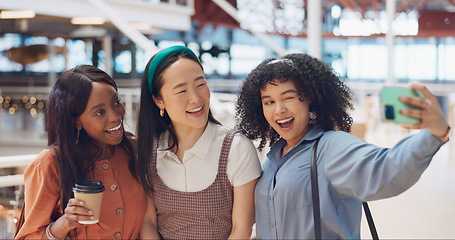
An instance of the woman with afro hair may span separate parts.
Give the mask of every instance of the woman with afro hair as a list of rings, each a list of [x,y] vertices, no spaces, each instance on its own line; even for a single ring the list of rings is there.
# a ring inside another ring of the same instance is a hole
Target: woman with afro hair
[[[259,239],[301,239],[328,238],[359,239],[362,210],[362,202],[393,197],[405,191],[415,183],[430,163],[433,156],[448,139],[450,128],[436,99],[424,86],[415,84],[409,87],[421,92],[425,98],[401,96],[400,101],[422,108],[418,110],[404,109],[402,115],[421,119],[420,124],[401,124],[406,129],[423,129],[418,133],[403,139],[392,148],[383,148],[367,143],[361,139],[349,134],[353,120],[348,111],[353,109],[350,88],[342,82],[328,65],[306,54],[288,54],[282,58],[265,60],[248,75],[239,91],[236,106],[237,128],[251,140],[260,140],[260,151],[268,143],[271,148],[263,167],[263,173],[255,188],[256,234]],[[317,181],[311,181],[311,171],[315,171]],[[315,161],[315,167],[311,167],[312,157]],[[312,182],[319,184],[312,188]]]

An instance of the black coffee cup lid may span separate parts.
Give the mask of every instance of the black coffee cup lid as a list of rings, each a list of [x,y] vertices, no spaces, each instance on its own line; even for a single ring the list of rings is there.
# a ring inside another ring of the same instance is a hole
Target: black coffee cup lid
[[[85,193],[95,193],[104,192],[105,190],[104,186],[101,181],[93,180],[84,180],[76,183],[74,188],[73,189],[74,192]]]

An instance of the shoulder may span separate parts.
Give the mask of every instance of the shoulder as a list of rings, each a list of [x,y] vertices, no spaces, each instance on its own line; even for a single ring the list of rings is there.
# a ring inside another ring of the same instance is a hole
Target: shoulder
[[[229,179],[234,187],[243,185],[259,177],[262,171],[261,164],[259,160],[258,153],[254,145],[247,137],[240,133],[235,133],[230,150],[228,159],[227,174]]]
[[[333,174],[352,169],[355,164],[359,164],[362,159],[367,159],[367,156],[377,151],[378,147],[372,144],[369,144],[362,139],[352,134],[341,131],[327,131],[322,137],[317,150],[319,159],[323,161],[326,172]]]
[[[234,131],[235,133],[232,141],[231,148],[241,148],[248,149],[252,148],[255,149],[255,148],[251,140],[249,139],[243,134],[233,129],[220,125],[217,124],[216,127],[216,133],[215,133],[217,137],[221,137],[224,139],[229,131]]]
[[[27,175],[33,174],[33,172],[41,172],[42,174],[51,175],[57,175],[57,158],[56,154],[54,150],[50,148],[44,148],[37,156],[33,162],[27,167],[24,174]]]
[[[352,134],[342,131],[328,131],[323,134],[317,148],[317,153],[322,155],[326,161],[336,160],[342,156],[346,156],[353,151],[357,151],[358,149],[363,148],[371,144],[366,143],[363,139],[359,138]]]
[[[254,148],[254,146],[251,140],[246,137],[245,135],[239,132],[236,132],[234,136],[233,143],[233,145],[243,146],[252,147]]]
[[[31,165],[37,166],[44,167],[56,166],[57,162],[56,150],[49,148],[44,148],[37,156],[35,160],[33,161]]]
[[[340,146],[344,145],[349,145],[355,143],[365,143],[364,139],[359,138],[354,135],[353,134],[342,131],[336,131],[333,130],[325,132],[321,138],[321,143],[326,144],[330,144],[335,143]]]
[[[236,132],[233,139],[230,151],[230,159],[235,158],[239,160],[257,162],[259,162],[258,156],[258,152],[255,145],[254,146],[253,142],[244,135],[238,132]]]

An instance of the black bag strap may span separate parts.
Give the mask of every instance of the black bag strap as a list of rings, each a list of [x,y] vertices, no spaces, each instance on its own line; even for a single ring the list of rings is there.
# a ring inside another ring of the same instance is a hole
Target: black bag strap
[[[317,168],[317,148],[320,138],[318,138],[314,144],[313,149],[311,160],[311,181],[312,191],[313,211],[314,223],[315,239],[322,239],[321,231],[320,212],[320,208],[319,191],[318,187]],[[375,240],[379,239],[375,225],[372,216],[371,212],[366,202],[362,202],[365,213],[370,230],[373,239]]]
[[[377,231],[373,220],[372,215],[371,213],[368,205],[367,202],[362,202],[362,203],[366,217],[370,230],[372,237],[374,240],[378,240],[379,239]]]
[[[311,177],[312,195],[313,209],[314,227],[315,235],[315,239],[322,239],[321,231],[320,214],[320,210],[319,191],[318,186],[317,169],[316,156],[317,152],[317,148],[320,138],[318,138],[314,144],[313,149],[313,151],[311,159]]]

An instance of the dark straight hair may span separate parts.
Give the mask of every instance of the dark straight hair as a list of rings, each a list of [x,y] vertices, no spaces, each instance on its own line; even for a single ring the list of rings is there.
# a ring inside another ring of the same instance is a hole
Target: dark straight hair
[[[54,149],[57,155],[58,172],[60,188],[60,198],[62,211],[63,213],[68,203],[69,199],[73,197],[72,188],[77,181],[87,179],[88,172],[94,168],[95,158],[101,151],[89,136],[81,129],[77,145],[76,142],[78,132],[76,124],[76,120],[84,111],[91,93],[93,82],[103,82],[113,86],[117,91],[117,86],[114,80],[105,72],[93,66],[87,65],[80,65],[70,70],[63,72],[57,80],[50,93],[47,105],[47,118],[48,146]],[[137,166],[136,157],[131,140],[126,136],[130,134],[126,132],[120,144],[130,157],[129,166],[130,171],[137,179]]]
[[[149,90],[148,83],[148,70],[153,57],[152,57],[146,66],[141,82],[141,87],[140,108],[139,112],[137,129],[138,143],[138,154],[139,170],[142,184],[145,191],[149,192],[153,191],[152,184],[152,170],[150,167],[150,163],[152,155],[152,148],[151,146],[154,140],[158,141],[160,135],[167,130],[169,133],[173,144],[168,149],[172,149],[175,145],[178,149],[178,139],[167,112],[165,112],[163,117],[161,117],[159,108],[153,100],[152,95]],[[175,62],[181,58],[186,58],[197,62],[202,70],[203,68],[198,58],[186,52],[177,52],[166,58],[157,68],[153,77],[153,96],[160,99],[160,91],[164,83],[162,76],[164,71]],[[213,116],[209,108],[208,120],[217,124],[220,124]]]

